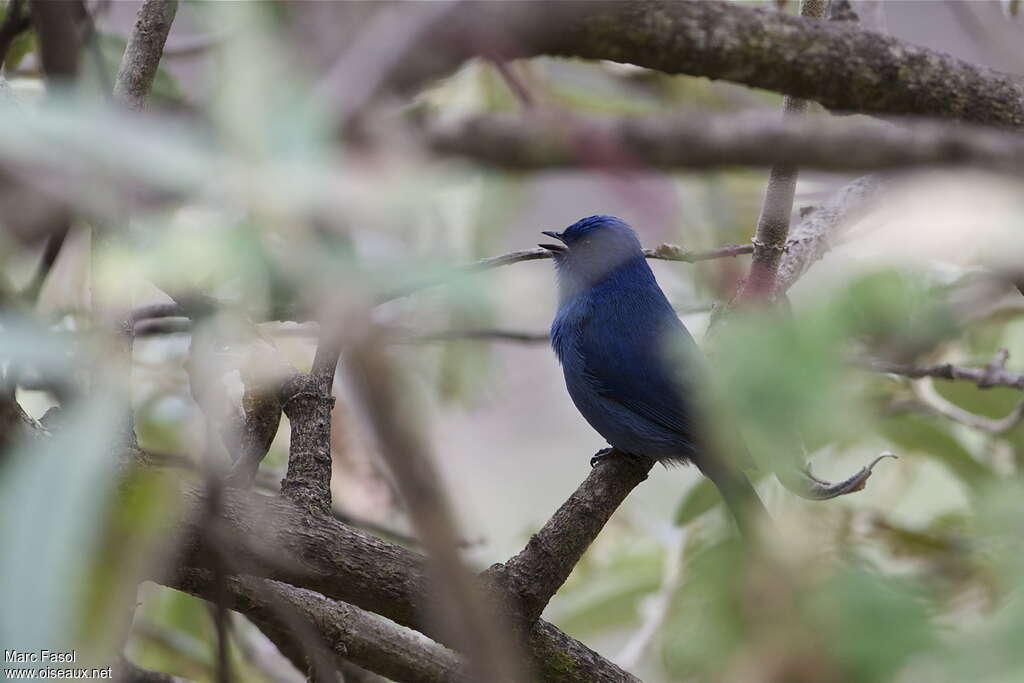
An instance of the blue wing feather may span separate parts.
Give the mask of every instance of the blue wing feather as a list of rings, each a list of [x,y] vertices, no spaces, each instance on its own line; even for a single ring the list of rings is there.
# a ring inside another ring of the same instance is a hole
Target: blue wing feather
[[[701,366],[700,352],[658,286],[646,263],[641,261],[636,271],[621,272],[589,290],[582,299],[569,306],[553,328],[553,343],[567,369],[574,366],[598,396],[617,405],[641,419],[637,421],[640,431],[647,422],[660,451],[674,435],[678,440],[680,454],[692,447],[695,440],[695,404],[688,397],[698,379],[695,369]],[[669,359],[680,351],[698,356],[692,361],[677,365]],[[690,376],[682,376],[680,367],[685,367]]]

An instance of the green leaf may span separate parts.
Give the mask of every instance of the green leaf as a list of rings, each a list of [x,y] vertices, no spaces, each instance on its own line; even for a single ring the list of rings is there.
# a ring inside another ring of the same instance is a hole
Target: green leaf
[[[77,620],[77,607],[82,588],[82,561],[93,549],[114,481],[111,434],[115,432],[112,407],[119,404],[97,398],[70,416],[63,429],[54,437],[29,443],[10,455],[0,474],[0,536],[4,543],[4,560],[0,566],[0,642],[16,650],[62,649],[70,647]]]
[[[676,510],[673,522],[678,526],[683,526],[694,520],[719,504],[722,499],[717,489],[709,479],[703,478],[687,491]]]

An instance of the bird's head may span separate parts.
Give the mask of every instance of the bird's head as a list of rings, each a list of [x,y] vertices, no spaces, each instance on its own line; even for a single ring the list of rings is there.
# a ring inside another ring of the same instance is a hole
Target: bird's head
[[[622,264],[638,259],[643,260],[642,246],[634,230],[624,221],[613,216],[596,215],[581,219],[560,232],[546,231],[541,233],[555,239],[558,243],[546,243],[538,245],[552,253],[561,282],[576,286],[592,285],[604,279],[609,273]]]

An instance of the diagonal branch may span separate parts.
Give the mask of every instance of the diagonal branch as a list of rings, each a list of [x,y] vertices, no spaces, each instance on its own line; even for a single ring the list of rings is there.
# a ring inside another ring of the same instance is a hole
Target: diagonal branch
[[[845,185],[821,206],[812,208],[790,232],[790,238],[778,268],[776,287],[779,294],[785,293],[812,265],[823,257],[838,240],[842,233],[866,207],[869,202],[877,200],[883,189],[880,177],[871,175],[859,178]]]
[[[631,491],[647,477],[654,462],[616,453],[601,458],[581,485],[536,534],[532,535],[526,547],[503,565],[494,565],[487,573],[512,599],[511,608],[530,622],[538,619],[549,601],[554,596],[613,513]]]
[[[392,361],[383,354],[378,331],[371,328],[362,339],[355,342],[348,351],[348,367],[361,400],[369,416],[385,459],[408,509],[409,515],[430,559],[433,592],[437,595],[436,616],[445,626],[446,636],[468,655],[474,679],[498,682],[523,680],[509,637],[511,631],[493,604],[484,598],[482,587],[459,557],[460,537],[453,513],[425,440],[415,428],[417,411],[411,409]]]
[[[229,552],[253,574],[305,588],[337,600],[347,602],[438,638],[443,637],[442,629],[429,619],[428,582],[425,557],[359,531],[328,517],[314,516],[287,500],[225,489],[221,508],[226,528],[221,551]],[[538,680],[570,683],[631,681],[637,680],[582,644],[541,620],[528,631],[528,651]],[[184,531],[179,558],[180,566],[208,567],[213,550],[204,545],[205,533],[194,514],[187,514],[174,525]],[[186,495],[186,509],[201,510],[202,499],[193,493]],[[612,478],[617,470],[609,467],[596,467],[591,476]]]
[[[301,645],[295,642],[298,634],[280,619],[272,601],[285,605],[311,626],[335,656],[335,665],[340,667],[347,661],[392,679],[417,683],[444,683],[463,679],[463,663],[456,654],[408,629],[361,609],[288,584],[246,576],[235,576],[227,579],[226,598],[228,607],[245,615],[284,652],[301,661],[303,656]],[[204,599],[210,600],[217,589],[211,573],[204,570],[183,568],[168,582],[174,587]]]
[[[130,109],[137,111],[143,110],[155,79],[166,41],[177,10],[177,0],[145,0],[138,11],[135,24],[117,75],[114,88],[114,96]]]

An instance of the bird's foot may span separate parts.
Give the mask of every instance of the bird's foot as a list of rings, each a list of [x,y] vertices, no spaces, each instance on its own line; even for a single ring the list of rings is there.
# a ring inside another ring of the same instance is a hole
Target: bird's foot
[[[609,447],[600,450],[592,456],[590,460],[590,464],[593,469],[596,465],[600,462],[615,452],[615,448]]]
[[[593,468],[600,463],[615,457],[621,458],[625,461],[635,466],[639,475],[639,481],[646,480],[648,473],[653,466],[654,460],[647,457],[619,451],[612,447],[599,450],[591,459],[591,467]]]

